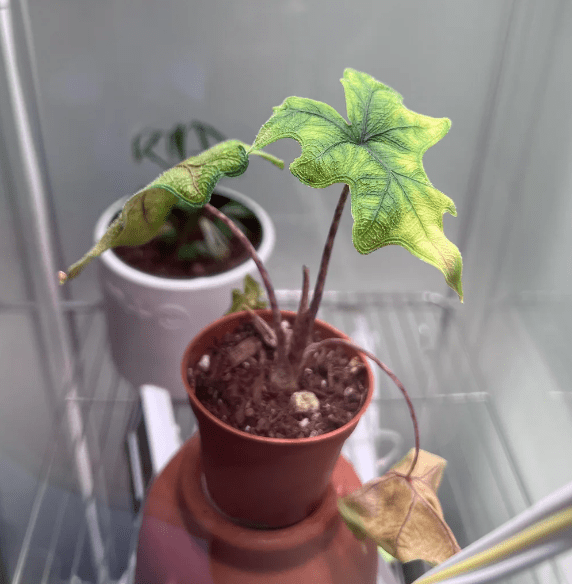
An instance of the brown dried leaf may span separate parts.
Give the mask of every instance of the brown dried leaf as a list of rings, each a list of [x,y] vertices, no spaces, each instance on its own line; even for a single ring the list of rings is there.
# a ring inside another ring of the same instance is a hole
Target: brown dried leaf
[[[233,368],[242,363],[259,352],[261,346],[261,342],[257,338],[251,337],[247,337],[237,345],[228,349],[228,356],[230,363]]]
[[[421,450],[414,470],[409,478],[406,478],[414,456],[413,448],[405,458],[384,475],[367,483],[356,491],[338,500],[338,508],[345,522],[358,538],[370,537],[387,552],[402,562],[422,559],[431,563],[439,564],[460,550],[452,531],[444,521],[443,512],[436,493],[441,482],[446,461],[440,457]]]
[[[247,306],[244,306],[251,316],[253,320],[253,324],[254,326],[261,336],[265,344],[272,348],[277,348],[277,336],[271,326],[267,323],[257,314],[251,309]]]

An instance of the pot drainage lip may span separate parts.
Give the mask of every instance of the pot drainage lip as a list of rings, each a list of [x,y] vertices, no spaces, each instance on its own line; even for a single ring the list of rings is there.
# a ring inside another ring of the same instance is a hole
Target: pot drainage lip
[[[305,545],[310,541],[323,536],[330,526],[342,521],[338,514],[335,484],[329,484],[323,500],[309,516],[296,524],[281,528],[259,529],[237,523],[220,511],[209,495],[199,460],[200,456],[199,439],[197,435],[188,441],[177,456],[183,456],[179,478],[179,491],[186,507],[193,518],[214,537],[234,547],[256,551],[261,550],[269,552],[283,551]],[[341,457],[337,464],[342,464],[344,473],[352,469],[350,463]]]

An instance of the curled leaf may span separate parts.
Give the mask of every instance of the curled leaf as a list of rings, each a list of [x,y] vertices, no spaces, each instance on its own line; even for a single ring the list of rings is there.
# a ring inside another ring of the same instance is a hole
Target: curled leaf
[[[188,158],[162,174],[150,184],[128,199],[119,215],[111,224],[103,236],[87,254],[69,268],[67,273],[59,272],[60,283],[77,276],[89,262],[110,248],[127,245],[142,245],[157,236],[171,209],[178,201],[194,208],[200,208],[210,201],[211,193],[222,176],[234,177],[243,174],[248,165],[250,146],[237,140],[227,140],[216,145],[196,156]],[[256,153],[278,166],[283,162],[266,153]]]
[[[413,448],[405,458],[384,475],[367,483],[351,494],[338,500],[338,507],[341,515],[350,529],[360,538],[369,537],[392,556],[403,562],[421,559],[434,564],[439,564],[460,550],[454,535],[444,520],[443,512],[436,493],[440,484],[446,463],[444,459],[425,451],[421,450],[415,467],[410,477],[406,477],[414,456]]]
[[[347,183],[350,187],[354,223],[352,235],[355,247],[361,253],[366,254],[386,245],[401,245],[417,257],[435,266],[443,273],[448,284],[462,297],[462,261],[459,249],[444,236],[442,216],[446,212],[456,215],[455,205],[451,199],[433,187],[423,168],[422,157],[426,150],[442,138],[450,129],[450,121],[445,118],[437,119],[416,113],[404,107],[402,97],[394,90],[366,74],[346,68],[342,81],[345,92],[349,123],[329,105],[311,99],[290,97],[274,110],[272,117],[263,125],[252,148],[261,148],[281,138],[293,138],[301,144],[303,154],[290,165],[291,172],[302,182],[312,187],[321,188],[337,183]]]
[[[156,187],[152,184],[138,192],[127,200],[120,214],[110,225],[99,241],[78,261],[68,268],[67,274],[62,272],[60,278],[60,283],[78,276],[89,263],[108,249],[123,245],[141,245],[157,236],[171,209],[177,201],[177,197],[162,188]]]
[[[278,343],[277,336],[275,332],[269,324],[265,321],[255,312],[248,306],[243,304],[243,306],[246,310],[251,316],[254,327],[258,331],[261,336],[264,343],[268,346],[272,348],[276,348]]]
[[[268,305],[264,297],[264,293],[261,285],[251,276],[247,274],[244,279],[244,291],[237,289],[233,289],[232,294],[232,305],[226,314],[243,311],[249,309],[254,310],[267,308]]]

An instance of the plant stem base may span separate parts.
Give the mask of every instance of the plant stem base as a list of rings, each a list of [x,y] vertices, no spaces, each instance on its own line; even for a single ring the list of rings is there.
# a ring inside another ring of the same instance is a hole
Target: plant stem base
[[[337,461],[327,493],[317,510],[301,522],[283,529],[258,530],[236,524],[215,509],[203,487],[199,437],[195,434],[179,451],[153,483],[147,497],[137,553],[136,584],[318,584],[376,583],[377,551],[375,543],[358,541],[341,519],[337,510],[337,498],[357,489],[361,484],[351,464],[341,455]],[[277,505],[287,505],[287,501],[277,501]]]

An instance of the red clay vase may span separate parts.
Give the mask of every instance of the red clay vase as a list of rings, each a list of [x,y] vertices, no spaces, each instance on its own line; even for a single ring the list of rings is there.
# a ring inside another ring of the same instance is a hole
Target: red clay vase
[[[359,542],[344,523],[337,510],[337,499],[360,487],[360,482],[352,467],[343,457],[339,457],[322,500],[314,512],[297,524],[283,529],[260,530],[238,525],[222,515],[212,506],[203,486],[199,439],[196,434],[180,450],[154,482],[148,494],[139,536],[135,580],[137,584],[375,584],[377,571],[377,549],[372,541]],[[233,482],[235,488],[240,490],[240,483]],[[274,501],[277,507],[281,507],[281,501]]]
[[[371,401],[374,384],[373,372],[361,353],[347,351],[349,357],[358,356],[367,367],[368,379],[367,397],[362,407],[352,420],[335,431],[315,437],[298,439],[281,439],[256,436],[234,429],[211,414],[196,398],[194,388],[188,383],[187,370],[196,364],[214,342],[233,330],[242,322],[251,320],[249,313],[239,312],[223,317],[201,331],[189,345],[182,360],[182,374],[192,408],[198,422],[201,439],[201,461],[206,483],[206,489],[214,505],[229,518],[244,525],[266,529],[287,527],[302,521],[315,511],[324,499],[343,444],[355,428],[361,416]],[[324,338],[335,337],[349,339],[346,335],[324,322],[316,321],[315,327]],[[271,322],[271,310],[257,311],[267,322]],[[293,319],[296,314],[282,310],[283,317]]]

